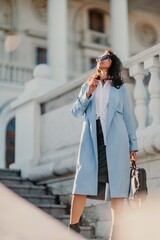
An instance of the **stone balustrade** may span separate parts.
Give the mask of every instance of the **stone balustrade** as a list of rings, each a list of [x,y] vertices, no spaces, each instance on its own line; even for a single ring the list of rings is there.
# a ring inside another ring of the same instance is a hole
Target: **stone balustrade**
[[[106,45],[110,46],[109,40],[106,34],[107,33],[101,33],[96,31],[90,30],[86,30],[84,31],[83,31],[82,35],[82,39],[81,43],[84,47],[89,45],[93,47],[99,48],[97,49],[102,49],[102,51],[106,49]]]
[[[22,85],[30,79],[32,79],[33,73],[33,66],[25,66],[18,63],[8,62],[0,62],[0,82],[9,83],[18,84]]]
[[[129,69],[129,74],[135,81],[135,86],[133,91],[134,103],[134,110],[135,116],[137,123],[137,134],[139,149],[139,156],[142,157],[146,156],[146,154],[151,154],[155,155],[160,152],[160,44],[155,46],[128,59],[124,64],[125,68]]]

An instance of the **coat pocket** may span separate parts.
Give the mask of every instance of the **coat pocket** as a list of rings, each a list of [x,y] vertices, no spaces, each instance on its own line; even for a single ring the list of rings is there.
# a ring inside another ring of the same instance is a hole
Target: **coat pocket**
[[[119,114],[123,115],[123,111],[118,109],[115,111]]]

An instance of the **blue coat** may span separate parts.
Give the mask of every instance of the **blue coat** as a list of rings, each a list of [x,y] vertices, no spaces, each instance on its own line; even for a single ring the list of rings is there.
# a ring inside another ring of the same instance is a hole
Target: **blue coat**
[[[106,138],[106,150],[107,160],[109,179],[109,198],[120,198],[122,197],[127,198],[128,196],[130,173],[130,151],[133,150],[138,151],[137,145],[136,136],[132,119],[127,91],[123,84],[118,90],[113,86],[111,86],[110,90],[108,110],[107,115],[107,124],[106,133],[104,137]],[[98,200],[98,160],[97,147],[96,124],[95,90],[89,99],[85,97],[88,87],[88,83],[84,83],[81,88],[79,95],[72,109],[72,114],[76,117],[84,116],[84,120],[82,130],[78,155],[76,167],[76,171],[72,194],[80,194],[96,196]]]

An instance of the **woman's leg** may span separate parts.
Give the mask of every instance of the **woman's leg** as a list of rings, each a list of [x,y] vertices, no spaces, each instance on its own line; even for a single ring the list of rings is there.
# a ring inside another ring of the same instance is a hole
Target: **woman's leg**
[[[83,212],[85,206],[86,200],[86,195],[82,195],[74,194],[73,196],[72,194],[71,209],[70,220],[70,224],[73,224],[78,223]]]
[[[119,239],[120,235],[120,231],[122,220],[124,208],[124,198],[112,198],[111,200],[111,204],[112,220],[112,235],[111,240]]]

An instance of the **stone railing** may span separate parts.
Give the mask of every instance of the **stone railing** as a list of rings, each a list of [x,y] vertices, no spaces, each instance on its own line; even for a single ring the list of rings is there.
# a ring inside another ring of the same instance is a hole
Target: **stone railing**
[[[139,155],[150,154],[155,154],[160,153],[160,44],[153,47],[130,58],[124,64],[125,68],[129,69],[129,74],[135,81],[135,86],[133,91],[134,103],[134,110],[137,123],[137,133],[139,148]]]
[[[28,66],[20,65],[19,63],[7,62],[0,62],[0,82],[9,83],[18,84],[22,85],[30,79],[32,79],[33,73],[33,66]]]
[[[45,177],[53,176],[53,167],[55,169],[55,162],[62,160],[63,168],[64,170],[64,156],[69,158],[70,163],[66,162],[70,168],[69,172],[74,171],[75,163],[75,157],[73,153],[77,154],[77,147],[79,142],[81,129],[81,121],[75,121],[71,117],[70,110],[82,84],[94,70],[86,73],[73,81],[62,86],[54,90],[54,82],[48,76],[44,77],[43,70],[46,71],[42,66],[37,67],[41,72],[36,71],[35,78],[28,82],[23,93],[17,100],[12,103],[12,107],[16,109],[17,119],[20,117],[19,123],[24,123],[18,126],[18,119],[17,121],[16,130],[19,126],[19,135],[16,133],[19,138],[19,147],[17,147],[17,154],[15,167],[19,168],[24,167],[24,175],[30,173],[30,164],[27,171],[27,164],[33,161],[37,175],[36,179],[41,178],[41,168],[39,173],[36,167],[42,165],[46,165],[48,170],[45,171]],[[124,64],[125,67],[128,71],[131,78],[129,80],[126,75],[126,80],[131,90],[129,95],[131,100],[133,94],[134,100],[132,105],[132,109],[135,113],[135,117],[137,128],[138,148],[139,146],[138,158],[141,158],[141,161],[148,159],[154,159],[160,152],[160,89],[159,68],[159,62],[160,44],[147,50],[128,59]],[[21,154],[23,148],[26,153],[26,144],[28,148],[28,155],[25,154],[23,162],[23,157]],[[23,135],[28,136],[25,141],[21,141],[22,131],[26,131]],[[30,126],[29,124],[28,118],[25,117],[30,115]],[[62,126],[65,126],[65,134]],[[26,101],[28,104],[28,113],[27,109]],[[37,121],[41,121],[38,126]],[[35,125],[39,129],[35,130]],[[152,158],[148,156],[152,153]],[[30,99],[32,99],[33,105],[31,103]],[[73,127],[76,131],[72,131]],[[40,140],[39,134],[42,136]],[[73,162],[71,162],[71,154]],[[28,129],[24,126],[29,126]],[[56,167],[61,165],[56,164]],[[43,174],[44,170],[42,166]],[[22,107],[24,104],[25,108]],[[53,159],[58,159],[54,161]]]

